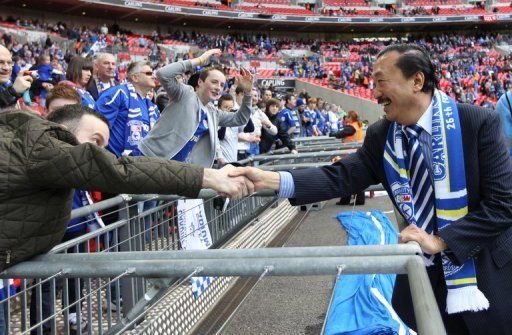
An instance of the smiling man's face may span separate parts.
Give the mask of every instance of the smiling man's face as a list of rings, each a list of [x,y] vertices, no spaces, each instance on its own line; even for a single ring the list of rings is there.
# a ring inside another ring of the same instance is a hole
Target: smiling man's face
[[[211,70],[208,74],[204,81],[200,79],[198,81],[197,95],[199,96],[203,104],[219,99],[221,95],[225,85],[226,79],[223,73],[217,70]]]
[[[10,51],[0,44],[0,84],[6,84],[10,79],[12,71],[13,65],[12,57]]]
[[[373,77],[375,84],[374,95],[380,105],[384,106],[384,111],[388,120],[397,122],[401,124],[408,125],[411,112],[411,107],[415,105],[414,101],[416,98],[414,87],[414,78],[406,79],[401,70],[395,65],[401,55],[395,51],[391,51],[378,58],[374,65]]]

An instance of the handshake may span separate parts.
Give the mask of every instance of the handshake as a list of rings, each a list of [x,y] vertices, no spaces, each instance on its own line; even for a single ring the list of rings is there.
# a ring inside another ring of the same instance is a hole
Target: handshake
[[[220,196],[232,199],[238,199],[252,194],[262,189],[270,189],[275,191],[279,190],[280,174],[272,171],[265,171],[251,167],[235,167],[231,165],[227,165],[220,169],[205,169],[203,179],[203,188],[210,188],[218,192]]]

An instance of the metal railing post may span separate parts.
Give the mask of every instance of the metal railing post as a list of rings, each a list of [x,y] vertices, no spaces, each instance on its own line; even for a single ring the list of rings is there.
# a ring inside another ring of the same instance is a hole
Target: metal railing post
[[[406,266],[408,275],[415,316],[419,334],[424,335],[434,334],[439,335],[447,335],[436,300],[425,267],[423,259],[419,256],[411,256],[408,261]]]
[[[123,220],[127,223],[119,228],[119,251],[124,252],[133,251],[137,241],[132,240],[133,233],[132,229],[135,227],[131,226],[136,223],[137,218],[133,219],[130,215],[130,200],[132,199],[126,198],[120,207],[119,212],[119,220]],[[116,294],[111,298],[116,300],[117,308],[121,307],[122,312],[125,315],[132,309],[136,302],[135,299],[135,295],[134,278],[123,278],[117,283],[113,283],[116,285]],[[122,298],[122,307],[119,299],[117,298]]]

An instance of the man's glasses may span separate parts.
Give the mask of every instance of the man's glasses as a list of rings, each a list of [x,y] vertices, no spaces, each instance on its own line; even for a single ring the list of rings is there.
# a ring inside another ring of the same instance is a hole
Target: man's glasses
[[[139,72],[146,75],[147,76],[153,76],[153,72],[151,71],[147,71],[149,72]]]
[[[11,61],[6,61],[0,60],[0,66],[3,67],[7,67],[5,66],[12,67],[14,63],[11,59]]]

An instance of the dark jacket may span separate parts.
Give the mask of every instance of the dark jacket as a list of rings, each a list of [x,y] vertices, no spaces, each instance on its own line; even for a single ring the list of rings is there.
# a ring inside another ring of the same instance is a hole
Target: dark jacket
[[[11,87],[7,87],[3,85],[0,85],[0,110],[15,105],[17,101],[21,96]]]
[[[490,306],[488,310],[476,313],[466,312],[460,314],[463,318],[471,334],[509,334],[512,327],[512,317],[510,313],[512,309],[512,257],[512,164],[500,126],[498,113],[483,108],[462,104],[458,104],[464,155],[469,214],[438,232],[450,249],[456,262],[460,264],[469,258],[475,257],[478,286],[490,301]],[[291,171],[295,184],[296,198],[290,200],[294,205],[324,200],[356,193],[371,185],[381,183],[391,195],[390,187],[386,179],[383,164],[383,153],[390,121],[381,120],[370,126],[367,131],[363,146],[355,153],[333,165],[315,169],[307,169]],[[414,323],[410,301],[410,292],[404,277],[399,275],[394,289],[403,295],[401,301],[393,300],[393,305],[398,314],[410,325]],[[445,311],[446,293],[441,266],[440,262],[436,262],[435,266],[427,268],[441,312]]]
[[[79,145],[72,134],[58,125],[42,119],[38,116],[24,112],[6,112],[0,114],[0,195],[0,270],[25,260],[38,254],[46,252],[61,241],[70,217],[73,188],[106,191],[113,193],[145,193],[178,194],[194,198],[202,188],[203,168],[171,161],[147,157],[125,157],[117,159],[114,155],[101,148],[89,143]]]
[[[279,141],[277,147],[288,147],[290,151],[295,149],[295,145],[291,140],[289,135],[287,131],[288,128],[284,121],[277,115],[271,115],[267,114],[271,122],[277,127],[278,131],[277,135],[272,135],[268,133],[265,129],[262,129],[260,141],[259,146],[261,154],[268,152],[271,148],[274,142]]]
[[[100,95],[100,92],[98,91],[97,82],[97,78],[92,78],[89,82],[86,88],[86,89],[91,95],[95,101],[97,101]],[[117,86],[119,83],[115,80],[114,80],[114,84],[110,87]]]

